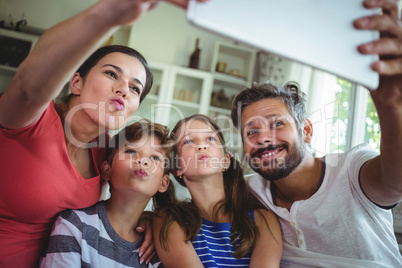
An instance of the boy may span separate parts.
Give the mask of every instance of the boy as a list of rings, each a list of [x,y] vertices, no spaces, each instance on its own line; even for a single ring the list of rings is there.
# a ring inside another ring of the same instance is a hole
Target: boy
[[[143,263],[139,261],[140,252],[138,252],[143,239],[142,235],[135,230],[141,214],[152,197],[156,207],[159,199],[165,199],[157,195],[174,195],[174,190],[170,184],[168,172],[168,164],[171,147],[169,136],[169,129],[165,126],[145,120],[141,120],[125,128],[111,140],[106,160],[103,164],[101,170],[103,179],[109,181],[111,197],[107,200],[99,202],[93,206],[78,210],[68,210],[61,213],[57,218],[50,237],[49,244],[45,257],[41,259],[40,267],[157,267],[159,263]]]

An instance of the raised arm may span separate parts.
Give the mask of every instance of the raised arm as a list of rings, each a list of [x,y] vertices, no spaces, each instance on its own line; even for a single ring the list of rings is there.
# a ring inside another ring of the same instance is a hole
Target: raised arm
[[[262,268],[270,268],[279,267],[282,254],[282,241],[281,230],[279,222],[276,215],[271,211],[261,209],[254,212],[255,223],[259,230],[260,236],[258,241],[252,253],[250,265],[251,268],[255,267]]]
[[[173,222],[168,228],[167,241],[168,249],[163,249],[161,245],[159,234],[162,227],[164,223],[164,214],[160,212],[159,213],[160,216],[155,216],[153,220],[153,231],[155,243],[156,250],[159,257],[164,267],[169,268],[202,268],[204,267],[195,250],[191,242],[185,242],[185,234],[182,229],[177,222]]]
[[[86,10],[74,17],[60,23],[51,28],[40,37],[35,47],[26,59],[21,64],[6,90],[0,103],[0,123],[2,127],[15,129],[24,127],[36,121],[41,115],[51,100],[57,97],[63,86],[85,58],[99,46],[103,39],[112,33],[118,26],[132,23],[145,11],[154,5],[150,1],[134,0],[101,0]]]
[[[40,37],[35,47],[25,60],[20,65],[16,73],[6,90],[0,103],[0,126],[7,128],[16,129],[29,125],[36,121],[42,114],[51,100],[57,97],[65,84],[80,65],[102,42],[106,38],[120,26],[131,24],[145,12],[155,6],[161,0],[101,0],[88,9],[75,16],[52,27]],[[165,0],[186,9],[189,0]],[[197,0],[203,2],[206,0]]]
[[[377,90],[369,91],[376,107],[379,118],[381,133],[380,156],[369,161],[363,168],[361,174],[361,184],[364,191],[369,198],[375,203],[386,206],[395,204],[402,199],[402,25],[399,16],[400,11],[396,0],[389,0],[369,1],[367,0],[363,2],[367,8],[382,8],[383,14],[360,19],[355,22],[355,26],[360,29],[368,29],[379,30],[381,34],[380,40],[367,44],[361,45],[358,50],[364,54],[380,54],[380,60],[372,65],[372,68],[380,74],[380,84]]]

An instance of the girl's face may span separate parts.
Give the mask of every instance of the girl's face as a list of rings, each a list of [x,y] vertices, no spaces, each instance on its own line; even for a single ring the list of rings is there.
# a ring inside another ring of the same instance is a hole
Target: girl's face
[[[214,129],[203,120],[190,120],[178,128],[177,133],[177,142],[179,162],[180,169],[176,172],[178,176],[183,176],[189,179],[199,177],[209,176],[221,173],[228,167],[229,159],[224,153],[223,147]]]
[[[85,115],[98,124],[100,128],[115,130],[124,126],[137,109],[139,105],[139,100],[146,82],[146,72],[141,62],[135,57],[119,52],[113,52],[105,56],[92,68],[84,79],[80,77],[78,73],[74,75],[70,85],[70,89],[74,95],[80,95],[80,110],[84,111]]]

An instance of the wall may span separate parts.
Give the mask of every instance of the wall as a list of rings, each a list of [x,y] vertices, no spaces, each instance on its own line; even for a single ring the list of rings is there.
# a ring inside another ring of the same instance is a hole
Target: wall
[[[12,19],[15,23],[23,18],[27,19],[28,26],[40,29],[46,29],[61,21],[78,13],[97,1],[95,0],[21,0],[0,0],[1,9],[8,8],[8,14],[10,14]],[[0,21],[5,19],[8,24],[10,20],[9,17],[4,18],[5,11],[3,9],[0,13]]]
[[[183,66],[188,66],[189,57],[195,48],[195,41],[198,36],[200,40],[201,55],[200,58],[200,69],[210,70],[214,46],[216,41],[234,42],[231,40],[195,27],[187,22],[185,10],[176,7],[167,3],[161,2],[157,8],[148,13],[133,25],[129,44],[139,50],[147,59],[161,62]]]
[[[115,43],[123,44],[126,38],[130,45],[138,50],[149,60],[184,66],[188,65],[189,57],[195,47],[195,40],[199,36],[201,50],[200,69],[211,70],[212,55],[215,42],[219,40],[227,42],[234,42],[231,40],[194,27],[187,22],[185,10],[172,5],[168,3],[161,2],[155,9],[149,12],[133,25],[131,33],[125,28],[114,36]],[[6,20],[7,25],[10,22],[7,13],[11,15],[14,24],[23,18],[27,19],[28,25],[27,30],[42,31],[47,29],[55,24],[76,14],[93,4],[97,0],[0,0],[0,6],[2,10],[0,13],[0,20]]]

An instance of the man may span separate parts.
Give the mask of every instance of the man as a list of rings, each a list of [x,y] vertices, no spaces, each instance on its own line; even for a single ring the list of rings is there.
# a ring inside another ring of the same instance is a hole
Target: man
[[[373,64],[372,68],[381,75],[379,88],[370,92],[379,116],[382,135],[380,156],[367,145],[360,145],[343,154],[329,154],[321,158],[315,158],[308,152],[307,145],[311,141],[313,133],[312,123],[306,118],[304,95],[296,83],[288,83],[281,88],[269,83],[256,84],[236,96],[232,110],[232,119],[235,125],[241,132],[245,152],[251,167],[258,173],[249,177],[249,185],[262,202],[279,216],[283,234],[283,257],[281,263],[283,267],[402,267],[402,260],[393,231],[393,223],[391,210],[402,198],[402,27],[398,21],[398,9],[396,1],[389,0],[375,1],[365,0],[364,5],[369,8],[382,8],[383,14],[355,20],[355,28],[381,30],[381,40],[359,46],[359,51],[364,54],[380,54],[381,60]]]

